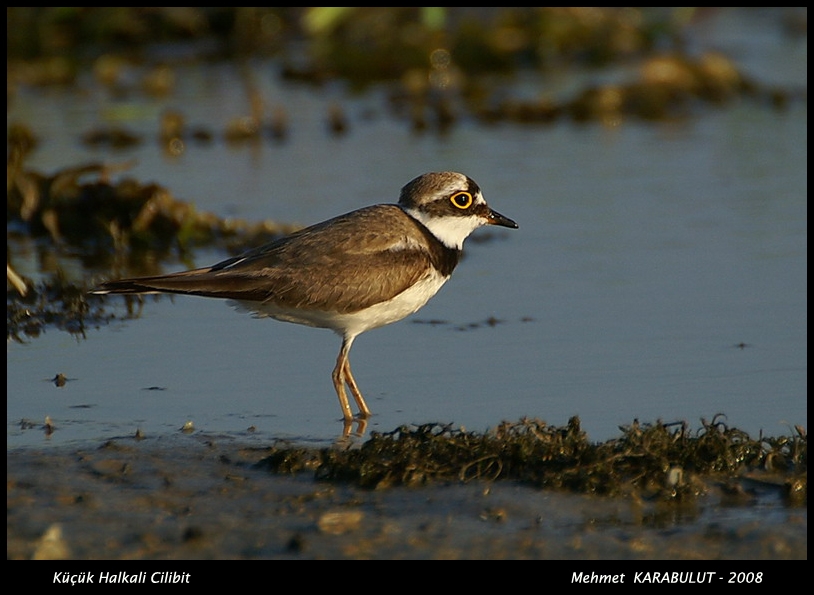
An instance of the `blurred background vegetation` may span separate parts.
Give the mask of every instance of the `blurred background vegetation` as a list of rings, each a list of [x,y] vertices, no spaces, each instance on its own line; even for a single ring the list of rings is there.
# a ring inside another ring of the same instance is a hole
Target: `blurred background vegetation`
[[[275,8],[182,7],[176,8],[124,7],[32,7],[7,9],[7,46],[9,62],[40,60],[50,65],[50,72],[40,72],[41,82],[69,82],[82,60],[94,60],[110,52],[148,59],[144,47],[184,41],[199,57],[211,59],[256,56],[278,56],[291,61],[291,66],[323,76],[342,76],[361,81],[399,77],[412,68],[425,68],[436,49],[447,50],[433,59],[451,61],[465,73],[508,72],[521,67],[547,68],[564,61],[598,65],[643,54],[656,48],[675,49],[681,45],[681,29],[705,8],[441,8],[345,8],[341,7]]]

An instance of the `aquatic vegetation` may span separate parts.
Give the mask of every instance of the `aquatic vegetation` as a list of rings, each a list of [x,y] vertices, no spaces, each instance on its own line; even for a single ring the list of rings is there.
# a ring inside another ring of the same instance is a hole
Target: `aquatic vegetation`
[[[434,482],[513,481],[544,488],[611,496],[625,496],[664,501],[688,501],[714,488],[736,490],[742,481],[761,482],[776,486],[789,504],[806,504],[807,438],[804,430],[797,427],[795,435],[781,438],[752,438],[739,429],[728,427],[717,414],[710,423],[702,419],[702,428],[692,432],[687,423],[633,423],[621,428],[621,437],[594,444],[581,429],[579,418],[574,416],[565,427],[551,426],[539,419],[522,419],[517,422],[504,422],[484,434],[437,423],[401,427],[387,433],[374,433],[356,449],[331,448],[313,449],[277,444],[258,465],[277,473],[313,472],[318,480],[345,482],[364,488],[382,489],[394,486],[419,486]]]

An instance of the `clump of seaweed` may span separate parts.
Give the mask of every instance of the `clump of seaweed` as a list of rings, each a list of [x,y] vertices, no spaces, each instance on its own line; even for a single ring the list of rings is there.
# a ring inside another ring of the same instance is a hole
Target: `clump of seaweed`
[[[169,190],[155,183],[143,183],[125,176],[114,182],[113,178],[131,166],[127,163],[115,165],[92,163],[62,169],[49,176],[24,167],[24,154],[13,151],[8,163],[7,218],[31,237],[50,241],[56,247],[69,246],[81,249],[84,254],[101,257],[131,252],[141,255],[150,252],[155,261],[174,253],[183,254],[192,247],[208,245],[229,249],[237,245],[244,247],[265,242],[292,231],[294,227],[266,221],[255,224],[220,218],[213,214],[199,211],[190,203],[176,199]]]
[[[20,278],[21,285],[12,290],[7,291],[7,338],[21,343],[25,341],[24,337],[35,338],[39,336],[49,327],[54,327],[84,339],[86,328],[108,323],[119,316],[106,310],[103,301],[98,299],[88,299],[87,292],[90,288],[78,285],[67,280],[63,272],[59,270],[37,284],[27,279]],[[125,318],[136,318],[139,313],[130,303]]]
[[[803,504],[807,498],[807,439],[805,431],[798,427],[793,437],[751,439],[745,432],[725,425],[720,414],[693,432],[685,422],[643,424],[636,421],[621,428],[622,436],[603,443],[592,443],[581,428],[578,416],[571,418],[566,426],[554,427],[539,419],[522,419],[517,422],[504,422],[486,433],[469,432],[447,424],[431,423],[414,426],[402,426],[391,432],[375,433],[357,449],[273,447],[271,454],[257,464],[278,473],[294,473],[311,470],[319,480],[345,482],[369,489],[382,489],[394,486],[418,486],[437,481],[456,482],[511,480],[538,487],[609,496],[625,495],[654,500],[685,501],[705,493],[711,484],[736,481],[755,472],[782,476],[784,494],[790,504]]]
[[[174,198],[169,190],[155,183],[143,183],[126,177],[113,181],[129,164],[112,165],[96,163],[64,168],[49,176],[27,168],[23,164],[34,142],[21,132],[16,132],[7,164],[7,216],[11,243],[18,237],[34,240],[40,260],[56,260],[64,256],[81,259],[87,268],[113,271],[110,276],[158,273],[159,264],[171,258],[186,258],[192,248],[204,245],[216,247],[233,254],[270,241],[295,230],[295,226],[266,221],[256,223],[220,218],[213,214],[199,211],[191,204]],[[103,296],[87,296],[93,282],[71,280],[57,267],[48,267],[55,273],[35,282],[18,274],[10,258],[7,265],[7,338],[22,342],[23,336],[37,337],[49,326],[83,337],[87,325],[100,325],[118,317],[105,309]],[[135,317],[134,300],[129,300],[126,318]]]

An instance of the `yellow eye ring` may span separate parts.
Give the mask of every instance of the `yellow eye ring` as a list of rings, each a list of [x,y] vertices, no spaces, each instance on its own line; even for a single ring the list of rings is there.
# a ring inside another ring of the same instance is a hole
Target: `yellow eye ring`
[[[450,198],[451,203],[457,208],[462,209],[466,209],[470,207],[473,203],[473,196],[468,192],[463,191],[453,194]]]

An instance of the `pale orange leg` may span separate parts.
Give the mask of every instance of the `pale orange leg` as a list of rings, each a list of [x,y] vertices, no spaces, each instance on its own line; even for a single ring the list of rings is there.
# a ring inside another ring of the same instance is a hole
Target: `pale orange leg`
[[[353,341],[353,337],[345,337],[332,374],[333,383],[339,399],[344,419],[347,422],[353,419],[352,413],[344,384],[347,383],[356,402],[360,412],[360,417],[365,418],[370,416],[371,412],[364,400],[356,382],[352,374],[349,361],[349,352]]]
[[[352,374],[349,359],[346,357],[344,372],[345,380],[347,383],[356,402],[360,412],[360,417],[367,418],[371,416],[371,412],[364,399]]]
[[[346,424],[352,421],[353,417],[344,385],[344,369],[347,358],[347,344],[344,340],[337,360],[336,365],[332,373],[332,378]]]

